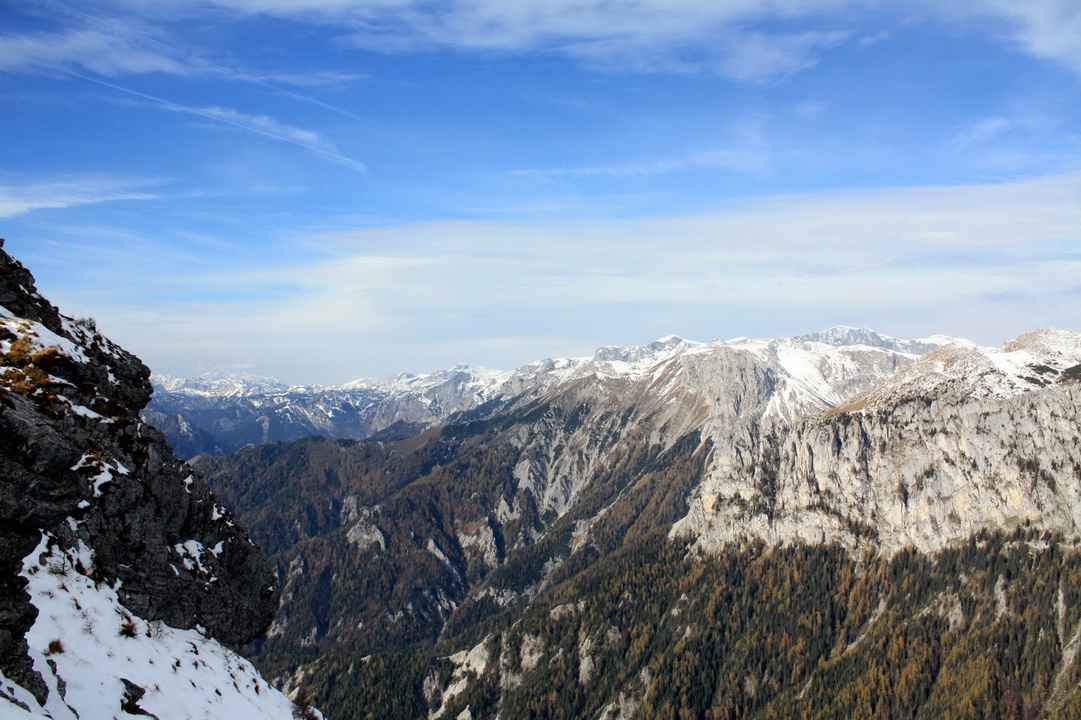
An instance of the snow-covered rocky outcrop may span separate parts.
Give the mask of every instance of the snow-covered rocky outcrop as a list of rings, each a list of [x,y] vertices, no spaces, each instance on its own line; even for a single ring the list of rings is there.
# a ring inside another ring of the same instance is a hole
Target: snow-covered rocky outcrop
[[[839,541],[850,546],[867,544],[887,550],[909,547],[932,552],[984,528],[1006,528],[1026,524],[1075,536],[1081,534],[1081,450],[1075,440],[1081,389],[1069,380],[1081,361],[1081,333],[1042,328],[1019,337],[998,350],[958,341],[927,353],[879,383],[824,410],[783,423],[763,421],[735,457],[719,446],[706,479],[695,489],[689,514],[674,527],[673,533],[695,536],[705,549],[748,538],[762,538],[771,543]]]
[[[196,717],[292,717],[294,704],[261,680],[250,665],[226,648],[249,642],[264,632],[278,607],[277,579],[266,558],[229,511],[219,504],[204,481],[174,456],[161,434],[138,419],[150,395],[149,370],[137,359],[99,334],[92,321],[67,318],[37,293],[30,273],[0,248],[0,675],[0,717],[113,718],[128,714],[181,719]]]

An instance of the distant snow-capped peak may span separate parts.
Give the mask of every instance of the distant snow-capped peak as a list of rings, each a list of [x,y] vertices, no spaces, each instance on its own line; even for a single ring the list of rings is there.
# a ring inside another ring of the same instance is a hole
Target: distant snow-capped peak
[[[154,384],[167,392],[194,395],[225,397],[234,396],[246,396],[254,394],[278,394],[288,391],[291,387],[274,378],[246,373],[224,373],[208,372],[196,378],[179,378],[167,375],[156,374],[151,378]]]
[[[464,385],[475,385],[486,386],[506,375],[505,371],[488,369],[463,363],[459,363],[451,368],[423,374],[402,373],[383,383],[383,387],[393,390],[404,391],[422,392],[449,383]]]
[[[793,338],[801,341],[822,343],[835,346],[854,346],[859,345],[884,348],[901,352],[920,355],[933,351],[937,348],[955,341],[955,338],[940,335],[914,340],[901,340],[877,332],[868,328],[858,328],[842,325],[838,325],[823,331],[803,335]]]
[[[1032,391],[1055,382],[1064,371],[1081,363],[1081,333],[1049,328],[1042,328],[1022,335],[1004,344],[1001,350],[963,341],[954,342],[924,355],[895,375],[857,400],[856,404],[868,406],[884,406],[914,398],[935,399],[942,396],[962,396],[975,399],[986,398],[1004,398]]]
[[[708,349],[711,344],[684,339],[676,335],[669,335],[644,345],[628,346],[606,346],[598,348],[594,353],[593,360],[600,362],[649,363],[656,363],[678,354]]]
[[[590,357],[554,358],[532,362],[511,371],[489,369],[462,363],[444,370],[421,374],[403,373],[386,380],[359,378],[337,386],[290,386],[274,378],[244,373],[207,373],[197,378],[185,379],[162,375],[153,376],[153,383],[166,393],[208,397],[238,397],[271,396],[323,393],[376,393],[394,396],[427,394],[437,390],[453,387],[482,401],[503,395],[515,395],[529,388],[538,390],[581,377],[634,377],[643,375],[656,365],[681,355],[705,352],[724,346],[749,347],[780,342],[779,340],[737,338],[727,341],[700,342],[671,334],[642,345],[602,346]],[[839,347],[867,346],[920,356],[955,340],[944,336],[935,336],[918,340],[899,340],[866,328],[838,327],[789,339],[788,343],[816,343]]]

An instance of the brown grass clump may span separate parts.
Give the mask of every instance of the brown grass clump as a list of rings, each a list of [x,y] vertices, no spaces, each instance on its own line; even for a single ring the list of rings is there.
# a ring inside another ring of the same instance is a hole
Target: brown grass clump
[[[62,354],[57,347],[52,346],[36,351],[29,335],[23,335],[12,341],[8,351],[0,355],[0,365],[8,366],[0,373],[0,386],[25,397],[32,398],[39,402],[44,412],[50,416],[57,417],[62,414],[58,407],[58,398],[55,391],[56,384],[50,376],[49,369],[57,369],[66,364],[70,364],[72,360]]]

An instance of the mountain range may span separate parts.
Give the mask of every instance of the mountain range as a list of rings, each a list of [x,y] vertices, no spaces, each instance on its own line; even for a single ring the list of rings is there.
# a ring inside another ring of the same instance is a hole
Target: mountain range
[[[459,409],[422,422],[416,434],[362,441],[321,437],[249,446],[227,456],[200,455],[193,463],[275,559],[283,589],[283,607],[266,637],[246,649],[257,666],[284,687],[307,686],[322,709],[344,717],[514,718],[1059,717],[1081,712],[1081,553],[1081,452],[1076,444],[1081,373],[1081,334],[1043,327],[995,349],[944,337],[907,342],[848,327],[797,338],[696,343],[671,336],[640,347],[601,348],[592,358],[542,361],[506,374],[462,372],[468,392],[441,396]],[[406,391],[387,408],[424,403]]]
[[[556,386],[584,377],[631,378],[640,376],[656,364],[678,355],[699,353],[722,347],[752,347],[773,341],[740,339],[702,343],[671,335],[641,346],[609,346],[598,348],[592,357],[549,359],[531,363],[512,371],[496,371],[462,364],[446,370],[420,375],[402,374],[385,381],[358,379],[339,386],[287,386],[276,379],[248,374],[208,374],[188,380],[159,374],[152,377],[155,393],[143,416],[164,432],[173,448],[185,459],[203,453],[225,455],[247,445],[295,439],[318,434],[331,438],[390,439],[413,435],[487,403],[506,403],[514,398],[532,398]],[[953,340],[943,336],[917,341],[898,340],[869,330],[841,326],[790,340],[787,352],[791,373],[804,372],[792,363],[821,364],[829,351],[826,347],[864,346],[890,351],[898,364]],[[796,381],[820,385],[805,388],[829,403],[860,383],[882,378],[896,369],[896,365],[873,369],[867,378],[850,380],[855,385],[832,387],[828,377],[809,377]]]

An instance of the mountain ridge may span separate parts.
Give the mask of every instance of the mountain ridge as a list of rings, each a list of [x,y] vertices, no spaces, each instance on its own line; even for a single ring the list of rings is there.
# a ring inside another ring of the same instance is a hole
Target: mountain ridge
[[[161,429],[184,458],[202,453],[225,454],[244,446],[319,434],[334,438],[403,437],[450,420],[455,413],[472,411],[491,402],[502,408],[520,399],[535,398],[564,383],[587,377],[639,377],[656,365],[679,355],[709,352],[725,346],[752,347],[782,341],[741,339],[703,343],[670,335],[640,346],[600,346],[592,356],[538,360],[508,372],[461,365],[449,369],[421,375],[401,374],[385,381],[358,379],[339,386],[288,386],[272,378],[239,374],[211,374],[188,380],[164,376],[152,377],[156,392],[144,416]],[[816,343],[832,347],[856,347],[858,339],[863,345],[914,356],[913,350],[937,347],[932,340],[901,341],[870,331],[840,327],[813,335],[814,340],[789,339],[792,352],[798,352],[797,343]]]

